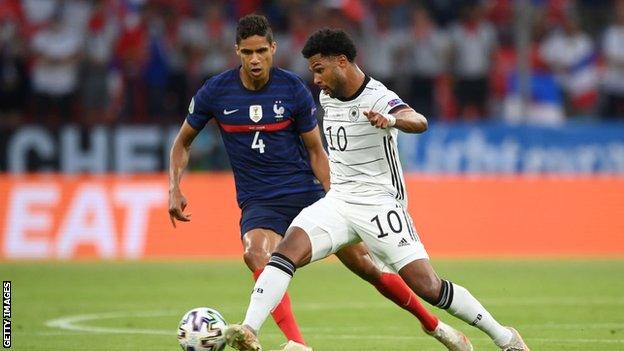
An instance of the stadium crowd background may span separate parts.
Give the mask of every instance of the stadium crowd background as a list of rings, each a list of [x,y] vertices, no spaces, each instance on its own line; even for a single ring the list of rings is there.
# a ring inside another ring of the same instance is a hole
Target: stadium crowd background
[[[144,123],[177,124],[183,120],[191,97],[208,77],[239,64],[234,49],[236,20],[245,14],[255,12],[265,14],[272,24],[278,44],[276,65],[293,71],[309,81],[311,77],[300,51],[309,34],[320,27],[340,27],[349,30],[359,45],[358,63],[372,76],[388,85],[431,121],[467,121],[500,120],[511,123],[560,124],[570,120],[597,121],[624,118],[624,1],[529,0],[516,2],[501,0],[474,1],[336,0],[321,1],[285,0],[281,1],[117,0],[5,0],[0,3],[0,128],[11,129],[27,124],[38,124],[54,129],[71,123],[83,126]],[[518,30],[529,32],[530,98],[528,109],[518,109],[519,90],[517,43]],[[211,126],[200,142],[198,157],[212,155],[213,159],[204,168],[226,168],[227,164],[215,126]],[[530,15],[530,26],[518,27],[518,3]],[[315,96],[319,92],[309,83]]]

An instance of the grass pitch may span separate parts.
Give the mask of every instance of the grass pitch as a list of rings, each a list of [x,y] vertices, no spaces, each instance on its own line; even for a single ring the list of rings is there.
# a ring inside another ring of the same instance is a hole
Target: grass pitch
[[[12,349],[53,351],[94,350],[110,351],[147,350],[153,351],[180,350],[175,337],[178,321],[185,312],[193,307],[206,306],[216,308],[231,322],[239,322],[243,317],[253,283],[249,272],[240,261],[198,262],[8,263],[0,264],[0,278],[12,281]],[[433,261],[440,275],[465,286],[503,323],[516,327],[534,351],[624,351],[624,261],[554,261],[477,261]],[[442,346],[422,332],[416,319],[379,295],[376,290],[350,273],[337,262],[321,262],[298,270],[290,288],[296,314],[307,341],[318,351],[366,350],[419,351],[443,350]],[[434,308],[430,308],[446,322],[465,331],[478,351],[497,350],[485,334]],[[268,320],[260,335],[266,351],[277,347],[284,339],[272,320]]]

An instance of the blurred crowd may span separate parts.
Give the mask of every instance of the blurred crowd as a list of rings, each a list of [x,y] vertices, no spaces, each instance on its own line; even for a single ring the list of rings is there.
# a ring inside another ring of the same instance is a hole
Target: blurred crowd
[[[236,20],[251,12],[266,14],[272,24],[278,45],[276,65],[293,71],[309,81],[311,77],[300,51],[311,32],[320,27],[342,27],[353,35],[359,50],[357,61],[367,73],[395,90],[417,110],[434,121],[501,119],[514,122],[557,123],[571,119],[624,119],[624,0],[602,1],[541,0],[427,1],[387,0],[277,0],[273,1],[163,0],[0,0],[0,125],[16,126],[26,123],[41,123],[52,127],[68,123],[85,125],[125,123],[178,123],[184,118],[190,98],[208,76],[239,65],[234,49]],[[516,38],[524,31],[528,38],[526,59],[529,75],[519,74]],[[519,13],[529,13],[528,22],[517,25]]]

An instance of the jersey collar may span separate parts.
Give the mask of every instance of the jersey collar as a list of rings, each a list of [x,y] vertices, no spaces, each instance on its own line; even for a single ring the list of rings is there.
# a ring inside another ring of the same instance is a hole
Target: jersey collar
[[[362,84],[356,92],[351,96],[346,98],[338,97],[336,98],[339,100],[344,102],[353,100],[357,98],[363,91],[367,85],[370,81],[371,78],[367,75],[365,75],[365,78]]]
[[[271,67],[269,73],[269,78],[268,80],[260,89],[256,90],[251,90],[245,87],[240,77],[240,73],[239,72],[242,66],[240,64],[236,70],[235,68],[235,75],[240,87],[246,92],[255,93],[261,92],[267,89],[267,88],[270,84],[275,73],[275,66]]]

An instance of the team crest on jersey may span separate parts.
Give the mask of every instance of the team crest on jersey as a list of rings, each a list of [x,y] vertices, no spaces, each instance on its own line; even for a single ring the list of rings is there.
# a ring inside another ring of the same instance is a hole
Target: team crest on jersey
[[[252,121],[256,123],[257,123],[261,120],[263,115],[262,110],[262,106],[260,105],[251,105],[249,109],[249,116]]]
[[[356,122],[359,117],[359,108],[356,106],[354,106],[350,108],[348,112],[348,117],[351,122]]]
[[[275,118],[278,119],[284,118],[284,114],[285,110],[283,106],[279,106],[277,105],[283,103],[280,101],[275,101],[275,103],[273,106],[273,110],[275,114]]]

